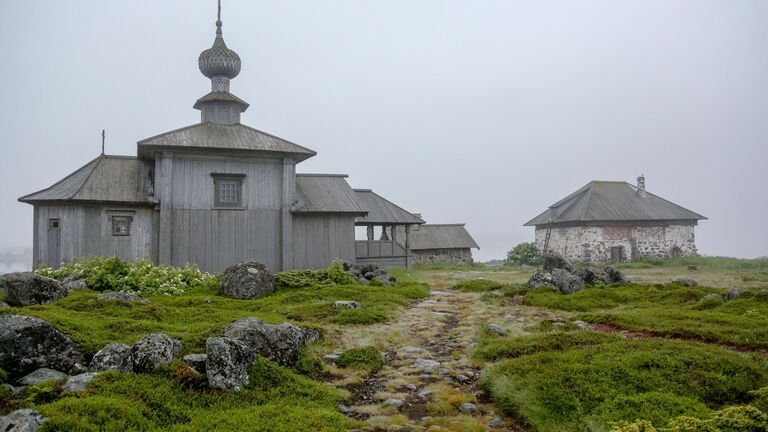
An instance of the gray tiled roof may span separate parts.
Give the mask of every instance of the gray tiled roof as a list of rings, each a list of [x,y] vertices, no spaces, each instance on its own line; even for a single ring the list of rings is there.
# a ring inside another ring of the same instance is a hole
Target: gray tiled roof
[[[227,150],[284,154],[294,158],[298,162],[314,156],[316,152],[283,139],[241,124],[227,125],[208,123],[199,123],[142,140],[138,142],[138,150],[139,156],[143,156],[154,149],[196,149]]]
[[[410,234],[411,250],[440,249],[450,249],[459,248],[463,249],[470,248],[480,248],[466,229],[464,224],[425,224],[413,229]]]
[[[294,213],[352,213],[362,215],[366,214],[366,210],[357,198],[356,194],[346,181],[347,175],[313,174],[296,174],[296,194],[297,202],[293,207]]]
[[[422,224],[425,222],[413,214],[405,210],[375,193],[369,189],[355,189],[358,198],[362,205],[368,212],[367,216],[361,217],[357,219],[357,223],[368,224]]]
[[[544,225],[550,223],[550,213],[552,217],[552,223],[635,221],[678,220],[699,220],[707,219],[703,216],[648,192],[643,196],[638,192],[637,188],[626,182],[614,181],[593,181],[551,206],[544,212],[525,224],[526,226]]]
[[[148,204],[152,203],[142,191],[142,182],[140,178],[140,162],[136,157],[124,156],[113,156],[101,155],[65,178],[46,189],[21,197],[19,201],[28,203],[43,202],[63,202],[67,201],[90,202],[105,202],[135,204]]]

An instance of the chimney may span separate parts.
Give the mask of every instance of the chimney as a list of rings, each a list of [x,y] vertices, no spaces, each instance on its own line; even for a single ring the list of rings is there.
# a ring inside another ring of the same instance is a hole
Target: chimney
[[[641,176],[637,177],[637,186],[638,192],[642,197],[646,197],[647,196],[645,184],[645,176],[641,174]]]

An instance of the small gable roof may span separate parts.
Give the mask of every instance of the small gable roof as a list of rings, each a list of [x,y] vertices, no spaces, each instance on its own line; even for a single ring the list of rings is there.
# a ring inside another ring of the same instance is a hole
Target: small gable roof
[[[356,222],[363,225],[394,224],[424,224],[423,220],[386,199],[375,193],[370,189],[355,189],[356,196],[368,213],[366,216],[359,217]]]
[[[544,225],[550,223],[550,215],[552,223],[595,222],[618,221],[704,220],[703,216],[648,192],[641,194],[635,186],[623,181],[593,181],[554,204],[547,210],[528,222],[524,226]]]
[[[215,124],[207,122],[185,127],[142,140],[137,143],[139,157],[150,156],[153,150],[174,149],[227,150],[249,152],[258,152],[277,155],[287,155],[299,162],[316,155],[314,151],[278,137],[241,124],[229,125]]]
[[[479,249],[479,246],[466,229],[464,224],[424,224],[412,229],[410,235],[411,250],[442,249],[460,249],[475,248]]]
[[[347,175],[321,174],[296,174],[296,195],[297,201],[291,209],[296,213],[352,213],[362,215],[366,214],[366,210],[359,201],[356,194],[346,181]]]
[[[140,177],[142,162],[135,157],[127,156],[115,156],[101,155],[55,184],[43,190],[21,197],[19,201],[27,203],[52,202],[103,202],[133,204],[154,204],[143,192],[142,183]]]

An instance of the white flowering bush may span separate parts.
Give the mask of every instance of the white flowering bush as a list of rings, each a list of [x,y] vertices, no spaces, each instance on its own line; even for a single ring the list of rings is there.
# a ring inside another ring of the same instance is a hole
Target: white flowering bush
[[[96,257],[90,259],[69,263],[62,264],[60,268],[55,269],[45,266],[40,267],[35,270],[36,274],[57,279],[62,279],[69,276],[79,276],[84,278],[89,288],[99,291],[117,291],[124,290],[144,296],[159,295],[178,295],[194,290],[217,287],[219,277],[206,272],[202,272],[194,265],[188,264],[183,267],[161,266],[155,266],[148,260],[124,261],[117,257]]]

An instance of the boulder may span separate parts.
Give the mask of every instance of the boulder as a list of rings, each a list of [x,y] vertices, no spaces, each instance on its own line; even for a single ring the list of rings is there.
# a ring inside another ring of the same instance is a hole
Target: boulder
[[[338,308],[342,308],[357,309],[362,307],[362,306],[359,302],[353,301],[338,301],[334,302],[333,307]]]
[[[680,277],[675,280],[675,283],[688,287],[694,287],[698,286],[698,282],[693,279],[684,277]]]
[[[133,371],[137,373],[146,372],[151,372],[163,366],[170,364],[175,356],[181,350],[181,342],[163,333],[147,335],[135,343],[131,348],[130,358]]]
[[[370,281],[371,280],[375,277],[375,274],[372,272],[370,271],[363,274],[364,278]]]
[[[569,294],[584,289],[584,282],[578,277],[563,269],[556,268],[552,270],[552,278],[555,286],[560,294]]]
[[[112,343],[107,345],[96,353],[92,359],[89,368],[90,371],[95,372],[110,370],[116,370],[124,373],[132,371],[131,352],[131,348],[128,344]]]
[[[487,324],[487,329],[491,332],[496,334],[500,336],[507,336],[507,331],[500,326],[496,324]]]
[[[207,354],[189,354],[182,358],[185,363],[197,372],[202,374],[206,374],[206,370]]]
[[[266,324],[257,318],[244,318],[233,323],[224,331],[223,336],[243,342],[252,353],[266,358],[283,366],[293,366],[298,359],[299,351],[302,346],[313,342],[320,337],[318,330],[306,329],[287,323],[278,325]]]
[[[127,291],[122,290],[115,292],[105,292],[97,295],[97,300],[101,301],[110,300],[115,300],[125,302],[137,302],[147,304],[151,303],[150,301],[145,299],[138,295]]]
[[[585,267],[577,270],[575,274],[578,277],[586,284],[590,285],[594,284],[598,282],[605,282],[607,276],[604,271],[594,267]]]
[[[85,289],[89,288],[88,287],[84,279],[77,279],[79,280],[74,280],[67,282],[62,282],[64,287],[67,291],[69,293],[73,291]]]
[[[68,377],[67,374],[48,368],[40,368],[28,374],[19,380],[17,384],[25,386],[34,385],[46,382],[55,381],[61,381]]]
[[[569,273],[573,273],[575,270],[575,268],[571,262],[565,257],[561,254],[557,252],[548,252],[542,256],[542,264],[544,270],[551,273],[553,269],[560,269],[568,271]]]
[[[85,391],[88,384],[102,372],[88,372],[69,377],[62,387],[63,392],[68,393],[81,393]]]
[[[623,284],[629,282],[628,278],[619,270],[612,266],[607,266],[602,270],[605,274],[605,282],[609,284]]]
[[[81,348],[68,337],[52,327],[49,323],[39,318],[19,315],[0,315],[0,368],[4,369],[12,378],[21,377],[37,369],[45,367],[64,372],[69,372],[79,363],[83,362],[83,354]]]
[[[222,275],[219,286],[219,291],[220,295],[238,299],[255,299],[269,295],[274,291],[275,280],[274,276],[263,263],[253,261],[236,264],[226,269]]]
[[[372,280],[376,280],[381,281],[384,285],[388,286],[396,283],[397,281],[395,277],[391,275],[385,274],[382,274],[374,276]]]
[[[725,301],[729,301],[738,298],[741,294],[741,290],[737,288],[735,288],[729,290],[724,297]]]
[[[0,417],[0,431],[7,432],[36,432],[43,424],[48,419],[34,409],[20,409],[12,412],[5,416]]]
[[[5,302],[12,306],[19,307],[33,305],[45,305],[64,298],[68,292],[62,283],[57,280],[37,275],[31,272],[18,272],[4,275],[5,285],[4,289],[6,294]]]
[[[554,280],[552,274],[542,269],[538,269],[530,279],[527,283],[527,288],[533,289],[542,287],[555,288]]]
[[[249,383],[249,372],[254,360],[253,354],[243,342],[225,337],[211,337],[206,340],[206,375],[210,386],[218,389],[230,391],[238,391]]]

